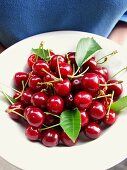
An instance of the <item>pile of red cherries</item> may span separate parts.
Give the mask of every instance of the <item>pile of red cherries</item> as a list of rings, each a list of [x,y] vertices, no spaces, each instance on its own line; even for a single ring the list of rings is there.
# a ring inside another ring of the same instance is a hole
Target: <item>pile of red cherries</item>
[[[116,121],[117,114],[114,111],[110,109],[110,106],[113,101],[118,99],[121,94],[123,89],[122,84],[118,83],[118,80],[109,78],[108,69],[98,64],[95,57],[90,58],[79,70],[75,60],[75,52],[69,52],[65,55],[66,56],[52,53],[54,52],[50,52],[50,61],[45,61],[35,54],[33,54],[28,57],[27,64],[29,68],[29,72],[17,72],[14,76],[14,83],[16,87],[15,92],[13,98],[16,99],[16,102],[10,105],[7,110],[8,113],[11,118],[19,121],[22,119],[26,122],[27,126],[25,132],[27,138],[32,141],[40,141],[43,145],[48,147],[60,145],[72,146],[76,144],[80,138],[79,136],[74,143],[59,125],[60,120],[59,115],[65,110],[72,110],[77,107],[81,115],[81,133],[86,137],[90,139],[95,139],[99,137],[103,129],[101,125],[110,126]]]

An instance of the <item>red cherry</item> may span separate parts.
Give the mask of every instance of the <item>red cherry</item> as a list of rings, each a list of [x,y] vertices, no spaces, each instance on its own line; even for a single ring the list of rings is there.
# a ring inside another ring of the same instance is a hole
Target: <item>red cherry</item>
[[[47,107],[50,113],[51,111],[53,114],[60,115],[61,111],[62,112],[64,108],[64,102],[62,98],[58,96],[51,96],[47,101]]]
[[[110,125],[114,124],[117,118],[117,117],[116,113],[112,110],[110,110],[108,115],[106,115],[103,119],[103,123],[110,126]]]
[[[106,67],[102,67],[102,71],[103,70],[105,74],[104,75],[105,80],[108,81],[109,77],[109,73]]]
[[[64,101],[66,110],[67,109],[74,109],[75,105],[74,104],[74,98],[72,94],[70,93],[69,95],[65,96]]]
[[[39,84],[43,82],[41,78],[35,75],[33,76],[29,79],[29,80],[28,84],[30,88],[34,91],[41,91],[44,87],[45,89],[45,85]]]
[[[93,57],[90,59],[85,63],[83,65],[84,71],[88,66],[90,70],[92,70],[96,68],[97,67],[97,63],[94,57]]]
[[[54,89],[57,95],[62,96],[66,96],[70,94],[71,88],[71,84],[69,79],[65,79],[62,81],[54,83]]]
[[[58,124],[60,120],[60,119],[52,115],[48,114],[45,116],[45,119],[44,124],[48,126],[53,126],[51,125]]]
[[[107,82],[109,78],[109,74],[106,68],[104,67],[97,67],[92,71],[98,75],[102,75]]]
[[[83,86],[81,81],[83,80],[80,78],[76,78],[71,82],[72,88],[73,93],[76,93],[83,90]]]
[[[23,83],[25,84],[27,81],[29,76],[28,73],[22,72],[17,72],[14,77],[14,82],[16,86],[21,87],[23,86],[22,82]]]
[[[86,91],[82,91],[78,93],[77,93],[74,98],[74,101],[75,105],[79,108],[78,109],[82,110],[90,107],[90,106],[92,102],[92,96],[88,93]]]
[[[93,102],[88,111],[88,114],[95,120],[99,120],[103,118],[106,114],[106,110],[103,104],[97,101],[96,101],[94,102]]]
[[[44,72],[43,69],[47,71],[48,72],[50,72],[50,68],[48,64],[49,63],[44,62],[46,61],[41,60],[39,61],[38,61],[35,63],[34,64],[32,68],[32,69],[34,72],[36,74],[40,76],[43,76],[47,74],[47,73]]]
[[[30,126],[28,126],[25,131],[25,134],[28,139],[34,141],[38,140],[40,138],[41,134],[38,129],[38,128]]]
[[[31,103],[34,105],[32,106],[36,106],[42,108],[46,108],[47,101],[48,97],[44,92],[37,92],[33,94],[31,98]]]
[[[114,90],[114,97],[118,98],[122,93],[123,92],[123,88],[122,84],[118,84],[117,82],[119,81],[115,80],[110,80],[109,82],[108,80],[108,84],[112,84],[113,85],[109,85],[107,91],[108,95],[110,93],[111,94]]]
[[[15,112],[19,113],[19,114],[23,115],[23,104],[21,102],[17,102],[9,106],[7,110],[8,110],[8,113],[11,118],[17,120],[21,118],[20,115],[16,114]],[[11,112],[11,110],[12,110],[12,111]],[[13,110],[14,110],[14,111],[13,112]]]
[[[43,81],[45,82],[54,81],[53,75],[54,76],[56,77],[55,73],[54,72],[50,72],[51,75],[48,74],[43,77]],[[52,74],[53,76],[51,76]]]
[[[64,58],[62,55],[56,55],[52,56],[52,57],[50,61],[50,67],[52,71],[55,71],[57,66],[57,61],[58,59],[58,63],[66,62],[65,56]]]
[[[24,111],[24,115],[25,119],[26,117],[29,113],[30,109],[34,108],[34,106],[27,106]]]
[[[75,56],[75,52],[68,52],[67,55],[69,62],[70,60],[71,65],[74,65],[72,64],[76,65]]]
[[[25,90],[22,94],[21,98],[21,102],[25,105],[31,105],[31,98],[33,94],[33,93],[29,88]]]
[[[84,134],[88,137],[92,139],[94,139],[98,138],[101,134],[101,128],[100,127],[97,123],[93,122],[95,123],[92,122],[90,123],[89,124],[89,125],[83,129]]]
[[[81,125],[82,127],[87,125],[89,122],[89,117],[87,112],[83,110],[80,110],[81,118]]]
[[[112,104],[113,100],[111,97],[105,97],[107,98],[103,98],[102,97],[101,102],[104,106],[106,109],[107,109],[111,102]]]
[[[62,78],[66,78],[71,75],[73,74],[72,67],[68,64],[64,62],[59,64],[60,73]],[[58,67],[57,65],[56,70],[57,75],[59,75]]]
[[[42,59],[35,54],[33,54],[29,56],[27,62],[30,68],[31,67],[32,67],[34,63],[38,61],[39,60],[40,60]]]
[[[34,107],[30,109],[28,114],[26,114],[26,118],[28,122],[31,126],[38,127],[40,127],[43,123],[45,119],[45,115],[43,111],[41,109]]]
[[[97,74],[93,73],[86,73],[82,78],[82,83],[84,88],[90,91],[94,91],[95,92],[99,90],[99,85],[100,81],[99,83],[99,78]]]
[[[19,101],[20,101],[21,97],[21,94],[22,90],[18,90],[17,92],[16,90],[13,96],[13,98]]]
[[[49,130],[44,130],[46,131],[42,132],[42,144],[47,147],[53,147],[58,145],[59,144],[60,136],[58,132],[54,129],[47,129]]]
[[[69,146],[73,146],[77,143],[78,139],[78,137],[75,141],[75,142],[72,141],[64,131],[62,131],[61,137],[61,141],[62,141],[64,145]]]

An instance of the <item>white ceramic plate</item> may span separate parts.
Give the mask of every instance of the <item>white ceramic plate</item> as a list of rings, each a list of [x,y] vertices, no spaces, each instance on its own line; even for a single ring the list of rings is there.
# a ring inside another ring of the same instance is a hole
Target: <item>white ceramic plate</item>
[[[0,95],[0,155],[9,162],[14,165],[22,169],[29,170],[41,169],[52,170],[60,170],[71,169],[75,170],[79,169],[96,170],[100,170],[107,169],[115,165],[127,157],[127,137],[126,133],[127,127],[127,110],[125,110],[119,115],[118,119],[115,124],[104,132],[101,137],[97,139],[90,142],[84,142],[77,145],[73,147],[57,147],[49,148],[45,147],[38,143],[34,143],[27,140],[24,134],[24,128],[19,124],[9,118],[5,111],[8,106]],[[115,73],[126,65],[127,65],[126,52],[119,46],[109,40],[99,36],[87,33],[71,31],[60,31],[58,32],[54,32],[37,35],[24,40],[14,45],[3,52],[0,56],[0,83],[11,86],[12,79],[14,74],[19,71],[23,71],[27,61],[27,59],[31,52],[31,49],[37,47],[41,41],[45,41],[45,47],[49,48],[58,53],[63,54],[69,51],[75,50],[76,45],[80,38],[85,37],[94,37],[99,44],[104,48],[98,57],[108,54],[114,50],[118,49],[118,54],[114,56],[108,61],[106,65],[107,65],[111,74]],[[122,72],[118,77],[119,79],[124,80],[124,94],[123,95],[127,94],[126,86],[127,82],[127,72]],[[0,86],[0,87],[8,93],[11,93],[11,90],[3,85]]]

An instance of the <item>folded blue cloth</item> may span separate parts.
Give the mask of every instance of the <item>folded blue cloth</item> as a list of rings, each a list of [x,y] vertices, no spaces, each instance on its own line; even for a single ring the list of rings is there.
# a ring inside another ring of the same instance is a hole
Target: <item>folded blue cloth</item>
[[[29,36],[45,32],[61,30],[76,30],[89,32],[93,33],[107,37],[115,25],[120,19],[126,21],[127,21],[126,13],[127,9],[127,0],[0,0],[0,42],[7,47]]]

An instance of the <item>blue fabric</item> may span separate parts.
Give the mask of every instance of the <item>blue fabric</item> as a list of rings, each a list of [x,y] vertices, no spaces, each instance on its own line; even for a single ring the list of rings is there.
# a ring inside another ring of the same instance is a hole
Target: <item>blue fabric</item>
[[[89,32],[93,33],[107,37],[115,25],[121,18],[127,10],[127,0],[0,0],[0,42],[7,47],[13,44],[18,41],[30,36],[40,33],[59,30],[76,30]]]

